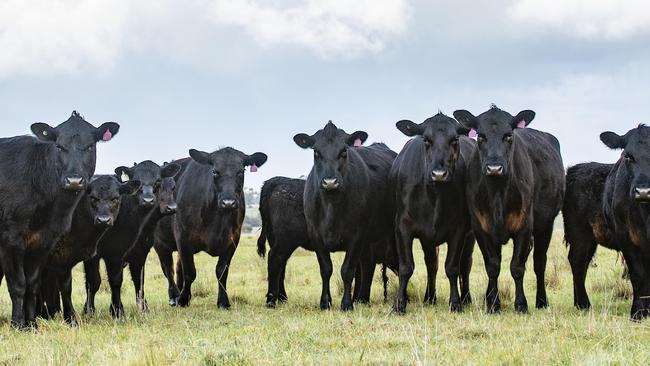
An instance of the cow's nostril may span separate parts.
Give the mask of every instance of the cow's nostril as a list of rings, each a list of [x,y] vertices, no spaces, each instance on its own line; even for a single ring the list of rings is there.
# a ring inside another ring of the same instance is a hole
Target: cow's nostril
[[[448,174],[446,170],[435,170],[431,173],[433,181],[441,181],[446,179]]]
[[[503,174],[503,171],[504,169],[502,165],[488,165],[486,168],[486,174],[488,175],[495,176],[499,176]]]
[[[326,190],[334,190],[338,188],[339,187],[339,183],[337,178],[324,178],[322,181],[322,187]]]
[[[641,200],[646,201],[650,200],[650,187],[635,187],[634,191],[635,193],[635,197],[637,200]]]
[[[71,189],[79,189],[83,188],[85,181],[83,177],[77,177],[79,176],[75,177],[66,177],[65,180],[65,184],[66,188]]]
[[[97,224],[108,225],[112,223],[112,217],[110,216],[97,216],[95,220]]]
[[[232,199],[226,199],[222,200],[222,206],[226,208],[234,208],[236,205],[236,201]]]

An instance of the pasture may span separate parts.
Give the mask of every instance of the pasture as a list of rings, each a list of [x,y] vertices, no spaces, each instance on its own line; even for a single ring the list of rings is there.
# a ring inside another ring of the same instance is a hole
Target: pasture
[[[587,286],[594,308],[589,312],[580,312],[573,308],[572,279],[561,231],[556,231],[551,244],[547,274],[550,309],[539,311],[532,306],[528,315],[517,315],[513,309],[514,285],[509,272],[509,260],[513,245],[505,246],[500,282],[503,310],[499,316],[485,315],[483,297],[487,280],[480,252],[477,247],[470,283],[475,304],[460,314],[450,314],[447,308],[449,286],[442,267],[446,247],[441,247],[441,263],[437,281],[437,306],[426,306],[421,303],[426,280],[420,245],[415,243],[416,270],[409,289],[411,299],[405,316],[391,315],[391,303],[382,303],[380,278],[376,272],[371,305],[355,305],[355,312],[343,313],[339,310],[341,281],[339,271],[342,255],[334,255],[335,271],[333,277],[334,310],[325,312],[318,310],[321,283],[315,254],[301,250],[297,251],[289,262],[287,273],[287,289],[290,302],[273,310],[264,308],[266,285],[266,261],[257,256],[255,245],[256,236],[244,237],[234,257],[228,285],[233,307],[229,310],[218,310],[216,306],[217,293],[214,272],[216,260],[204,254],[197,255],[197,279],[191,306],[187,308],[173,308],[167,305],[166,284],[154,252],[150,253],[146,270],[146,293],[150,310],[146,315],[137,312],[130,279],[126,273],[122,295],[127,315],[123,321],[112,321],[108,311],[110,296],[102,264],[103,283],[97,297],[98,313],[92,318],[80,314],[78,328],[69,328],[60,317],[51,321],[39,321],[39,331],[16,331],[9,326],[11,305],[5,282],[0,287],[0,365],[29,364],[104,364],[117,365],[190,364],[204,365],[309,364],[520,364],[650,364],[650,323],[632,323],[629,319],[631,291],[629,281],[621,279],[622,268],[615,252],[600,248],[587,277]],[[74,272],[74,303],[78,312],[82,313],[85,294],[82,268],[77,266]],[[530,256],[525,281],[528,302],[534,304],[534,275]],[[390,273],[389,302],[393,301],[397,285],[397,277]]]

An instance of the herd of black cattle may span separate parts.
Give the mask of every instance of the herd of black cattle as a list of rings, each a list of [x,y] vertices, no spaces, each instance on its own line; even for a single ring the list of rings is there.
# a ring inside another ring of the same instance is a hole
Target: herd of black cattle
[[[607,131],[599,136],[608,148],[624,150],[616,164],[586,163],[564,170],[558,139],[551,135],[528,127],[536,114],[528,109],[514,116],[494,106],[477,117],[462,109],[454,112],[455,119],[440,113],[419,124],[404,119],[396,127],[410,139],[398,155],[382,143],[363,146],[368,134],[360,130],[350,135],[330,122],[314,134],[296,134],[293,141],[302,148],[314,150],[313,168],[306,180],[278,177],[268,180],[262,188],[260,206],[263,225],[257,252],[263,257],[269,241],[267,307],[288,299],[284,284],[286,262],[298,246],[316,253],[322,279],[321,309],[331,308],[330,279],[333,271],[330,253],[344,250],[342,310],[352,310],[354,302],[368,302],[376,264],[382,264],[386,298],[386,267],[398,274],[399,286],[393,309],[397,314],[406,312],[408,283],[414,271],[413,240],[417,237],[422,244],[427,270],[426,302],[435,303],[439,244],[448,243],[445,271],[450,283],[449,310],[459,311],[472,301],[469,283],[474,243],[478,242],[489,280],[485,298],[488,313],[501,310],[497,283],[502,260],[502,246],[512,239],[514,246],[510,269],[516,285],[515,310],[526,313],[528,308],[523,283],[526,261],[534,246],[534,271],[537,279],[536,308],[549,306],[545,285],[547,254],[556,216],[563,210],[570,265],[574,276],[574,305],[581,309],[591,308],[585,286],[586,271],[598,244],[621,252],[627,264],[633,289],[631,318],[638,321],[650,315],[650,128],[641,125],[622,136]],[[112,140],[120,126],[110,121],[96,128],[75,111],[68,120],[55,127],[40,122],[30,126],[34,136],[0,138],[0,280],[5,276],[12,303],[12,325],[18,328],[36,327],[35,317],[49,318],[62,311],[65,319],[74,325],[76,317],[71,298],[73,266],[83,261],[87,295],[84,312],[95,312],[94,297],[100,285],[99,260],[105,261],[111,293],[110,313],[117,319],[124,315],[121,294],[124,267],[129,266],[139,309],[147,310],[143,287],[145,261],[151,248],[155,249],[168,282],[170,306],[189,306],[196,273],[193,255],[201,251],[217,257],[218,307],[229,308],[227,281],[231,260],[238,246],[245,209],[243,189],[245,168],[255,171],[268,160],[264,153],[246,154],[229,147],[210,153],[190,149],[190,157],[159,165],[151,161],[115,168],[115,175],[95,175],[96,142]],[[178,262],[174,268],[173,251],[178,251]]]

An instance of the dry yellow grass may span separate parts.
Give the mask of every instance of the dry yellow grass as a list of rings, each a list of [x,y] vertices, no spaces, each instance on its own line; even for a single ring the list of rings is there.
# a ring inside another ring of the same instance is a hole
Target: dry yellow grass
[[[343,313],[338,310],[340,295],[335,300],[335,310],[324,312],[317,310],[320,290],[320,279],[316,259],[312,253],[298,251],[290,262],[287,275],[289,303],[271,311],[263,306],[266,287],[266,263],[255,255],[255,238],[244,238],[234,260],[229,281],[232,309],[225,311],[216,309],[215,259],[202,255],[197,257],[198,276],[192,306],[186,309],[170,308],[166,300],[166,285],[155,254],[151,254],[147,268],[146,291],[150,309],[148,314],[138,314],[130,281],[125,281],[123,296],[128,318],[115,323],[108,314],[109,293],[103,289],[98,295],[98,314],[93,318],[81,317],[79,328],[70,328],[60,319],[41,321],[39,332],[17,332],[9,327],[10,303],[5,284],[0,288],[0,364],[104,364],[117,365],[198,364],[205,365],[238,364],[453,364],[494,365],[507,364],[534,365],[563,364],[650,364],[650,323],[635,324],[628,320],[630,288],[628,283],[620,279],[622,269],[613,252],[601,248],[596,258],[597,267],[590,269],[587,286],[595,309],[587,313],[573,309],[572,280],[566,256],[566,249],[558,231],[551,246],[547,281],[551,308],[539,311],[532,308],[529,315],[517,315],[512,308],[514,287],[507,268],[512,245],[504,247],[504,269],[500,280],[504,308],[502,314],[493,316],[484,314],[482,297],[485,289],[486,277],[478,248],[470,286],[476,303],[462,314],[450,314],[447,309],[448,283],[442,268],[438,277],[438,305],[426,306],[421,303],[426,279],[421,252],[417,252],[416,272],[410,290],[413,301],[406,316],[395,316],[390,313],[390,305],[381,301],[381,286],[378,278],[373,291],[373,303],[366,306],[357,305],[353,313]],[[84,296],[81,268],[75,270],[74,301],[78,311],[82,307]],[[534,275],[530,262],[525,280],[529,303],[534,304]],[[339,274],[335,271],[332,293],[338,294]],[[397,278],[391,274],[390,296],[394,296]],[[335,255],[335,264],[340,265],[342,255]]]

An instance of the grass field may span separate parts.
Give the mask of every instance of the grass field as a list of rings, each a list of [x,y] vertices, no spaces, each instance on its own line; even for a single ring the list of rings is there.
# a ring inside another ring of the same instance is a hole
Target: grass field
[[[10,302],[5,283],[0,288],[0,365],[29,364],[108,364],[112,365],[187,364],[211,365],[232,364],[470,364],[478,365],[495,364],[543,365],[552,364],[650,364],[650,323],[635,324],[628,320],[631,288],[621,277],[622,269],[614,252],[600,249],[595,259],[596,267],[590,268],[587,287],[595,308],[589,312],[579,312],[573,308],[572,281],[561,233],[557,231],[551,247],[547,274],[550,309],[541,311],[531,308],[529,315],[517,315],[513,309],[514,285],[507,268],[512,245],[505,247],[503,270],[500,282],[503,312],[495,316],[485,315],[482,299],[487,277],[477,248],[470,286],[476,303],[462,314],[450,314],[447,309],[448,283],[442,268],[438,275],[438,305],[424,307],[421,302],[427,277],[418,244],[416,271],[410,289],[412,301],[405,316],[390,315],[390,304],[381,300],[380,280],[376,277],[372,304],[365,306],[357,305],[353,313],[339,312],[341,279],[338,270],[343,256],[334,256],[336,268],[333,280],[334,310],[323,312],[317,309],[320,292],[320,278],[314,254],[299,250],[290,261],[287,276],[289,303],[272,310],[265,308],[266,274],[265,260],[256,257],[254,236],[244,238],[233,261],[229,282],[232,309],[225,311],[216,309],[215,259],[205,255],[197,256],[198,275],[191,307],[184,310],[167,306],[165,281],[154,253],[150,255],[146,276],[146,290],[150,311],[146,315],[137,312],[130,279],[125,281],[123,295],[127,316],[124,321],[113,322],[108,313],[109,294],[105,278],[98,296],[98,313],[93,317],[80,316],[80,327],[71,329],[60,319],[39,322],[38,332],[13,331],[9,326]],[[83,275],[79,266],[75,272],[74,302],[77,309],[81,311],[84,299]],[[534,305],[534,275],[529,262],[526,280],[528,303]],[[397,278],[390,275],[390,297],[395,295]]]

